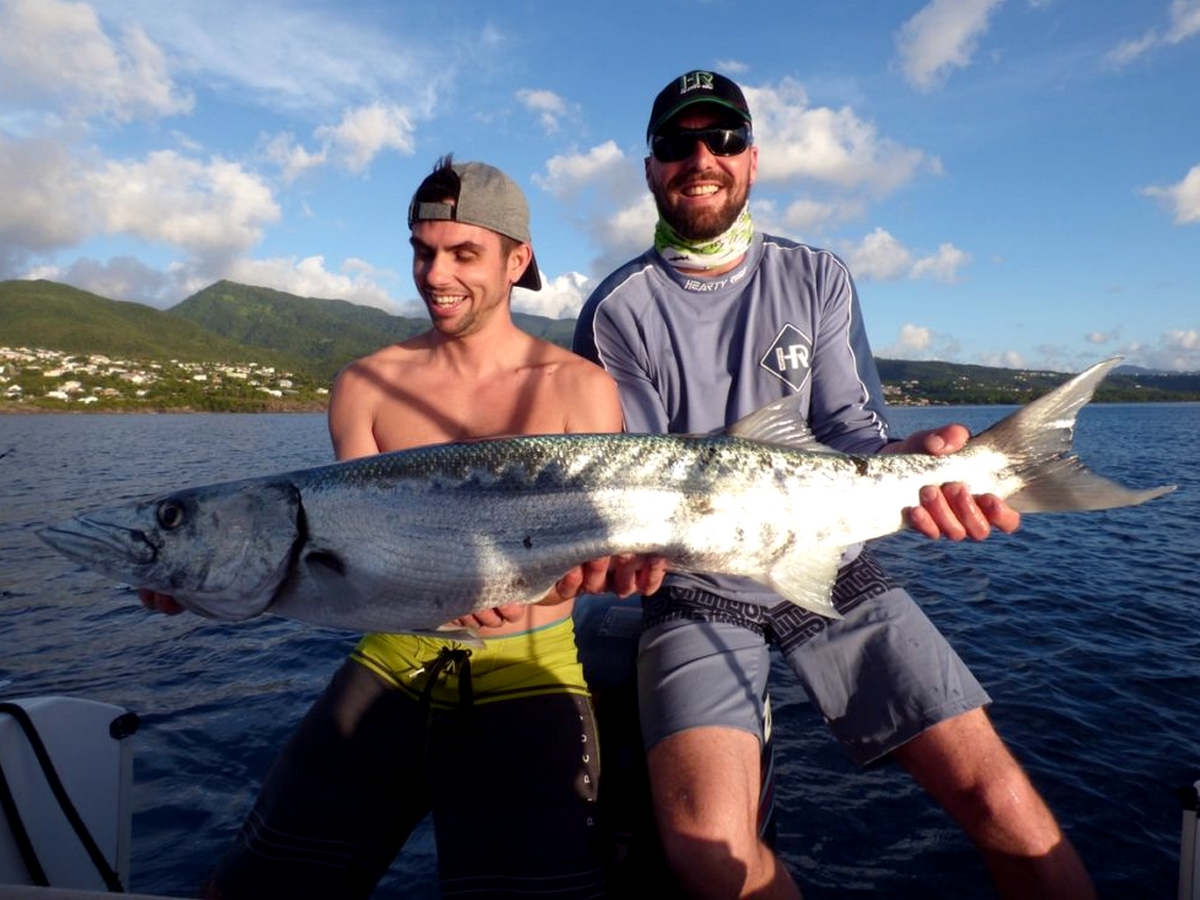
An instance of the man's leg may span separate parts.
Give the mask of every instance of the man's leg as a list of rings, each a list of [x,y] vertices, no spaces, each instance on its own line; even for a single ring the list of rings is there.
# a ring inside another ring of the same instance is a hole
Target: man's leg
[[[432,727],[429,768],[442,897],[520,897],[567,900],[599,897],[604,893],[607,846],[597,804],[600,757],[594,716],[589,697],[554,692],[437,713]]]
[[[761,777],[759,740],[754,734],[734,728],[709,726],[689,729],[664,738],[650,749],[647,757],[656,817],[665,853],[677,880],[693,898],[799,898],[801,893],[784,867],[758,836],[758,811]]]
[[[1094,897],[1090,880],[1048,808],[998,736],[982,709],[990,700],[962,660],[906,592],[896,587],[870,553],[866,551],[840,571],[833,600],[845,617],[834,622],[821,621],[784,603],[768,612],[776,642],[848,754],[863,765],[894,754],[924,789],[950,813],[980,850],[1003,897]]]
[[[894,751],[894,756],[963,829],[983,855],[1000,896],[1014,900],[1071,900],[1096,897],[1094,887],[1076,852],[1032,783],[1000,738],[983,709],[977,709],[938,723]]]
[[[664,854],[676,879],[694,897],[798,898],[800,894],[794,882],[759,834],[759,817],[765,698],[770,659],[763,629],[765,609],[694,591],[668,589],[644,600],[645,628],[639,645],[638,666],[639,709],[652,796]]]
[[[396,692],[360,664],[347,660],[305,716],[268,772],[262,789],[232,847],[202,890],[202,896],[227,900],[295,900],[368,897],[413,828],[429,809],[423,770],[424,716],[417,703]]]

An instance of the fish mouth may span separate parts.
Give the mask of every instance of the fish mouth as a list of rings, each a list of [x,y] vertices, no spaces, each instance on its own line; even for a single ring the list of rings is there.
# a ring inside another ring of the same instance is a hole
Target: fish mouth
[[[143,531],[81,515],[47,527],[36,532],[40,538],[66,557],[87,565],[109,567],[113,564],[144,566],[153,563],[157,556],[158,548]]]

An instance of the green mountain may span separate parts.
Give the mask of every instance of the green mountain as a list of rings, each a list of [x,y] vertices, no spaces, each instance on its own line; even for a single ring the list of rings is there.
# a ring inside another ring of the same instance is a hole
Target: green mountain
[[[251,361],[280,366],[327,385],[345,364],[392,342],[403,340],[429,328],[429,319],[394,316],[379,309],[335,299],[306,298],[266,288],[220,280],[165,311],[137,303],[112,300],[53,281],[0,281],[0,345],[37,347],[72,353],[97,353],[119,358],[242,362]],[[513,320],[529,333],[569,348],[575,322],[517,313]]]
[[[316,385],[328,385],[341,366],[388,343],[405,339],[427,328],[429,320],[393,316],[379,309],[339,300],[307,298],[265,288],[219,281],[165,311],[135,303],[112,300],[61,284],[44,281],[0,281],[0,346],[27,346],[73,353],[100,353],[110,357],[207,362],[255,362],[296,373]],[[877,359],[880,373],[892,403],[984,404],[989,403],[1022,403],[1064,381],[1066,374],[934,362]],[[1180,374],[1119,368],[1101,385],[1096,398],[1101,401],[1200,400],[1200,373]],[[530,333],[569,348],[575,322],[517,313],[513,318]]]
[[[276,362],[275,355],[269,358],[243,343],[225,338],[198,324],[172,317],[166,312],[138,303],[112,300],[62,284],[46,281],[11,280],[0,282],[0,345],[38,347],[73,353],[97,353],[124,358],[243,362],[247,361]]]
[[[535,336],[568,349],[572,346],[575,327],[575,319],[553,319],[541,316],[519,313],[514,313],[513,318],[518,327]]]
[[[429,320],[393,316],[379,309],[334,299],[305,298],[274,290],[220,280],[168,310],[167,314],[189,325],[202,328],[247,348],[262,348],[279,354],[292,361],[292,367],[328,381],[348,362],[387,344],[408,338],[426,329]]]
[[[960,405],[997,404],[1024,404],[1063,383],[1070,375],[1061,372],[1022,370],[942,362],[877,359],[877,366],[892,403],[921,402]],[[1132,367],[1117,367],[1098,387],[1095,398],[1100,402],[1137,402],[1192,401],[1200,399],[1200,373],[1155,373]]]
[[[286,355],[295,366],[329,381],[344,364],[392,342],[404,340],[429,328],[429,319],[394,316],[381,310],[340,300],[305,298],[270,289],[220,280],[172,308],[167,312],[249,347],[263,347]],[[517,325],[531,334],[569,348],[575,322],[517,313],[513,317]]]

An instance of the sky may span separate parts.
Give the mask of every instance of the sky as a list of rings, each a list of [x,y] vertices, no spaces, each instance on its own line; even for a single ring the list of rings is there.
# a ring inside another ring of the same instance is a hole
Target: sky
[[[405,214],[412,192],[442,154],[498,165],[524,188],[531,207],[533,242],[545,289],[513,292],[514,310],[572,318],[603,275],[650,245],[656,214],[644,182],[645,126],[654,95],[671,80],[694,67],[726,73],[746,89],[761,157],[750,205],[756,228],[835,251],[851,266],[876,356],[1069,371],[1117,354],[1128,363],[1169,371],[1200,371],[1200,0],[609,0],[603,3],[521,0],[0,0],[0,278],[44,278],[166,309],[221,278],[313,297],[340,298],[405,315],[423,315],[412,280]]]

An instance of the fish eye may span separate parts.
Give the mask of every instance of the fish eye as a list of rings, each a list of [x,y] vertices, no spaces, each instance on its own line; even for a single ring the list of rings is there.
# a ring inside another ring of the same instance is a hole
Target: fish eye
[[[168,530],[176,529],[184,523],[186,517],[184,505],[178,501],[169,499],[162,502],[157,509],[157,519],[160,526]]]

